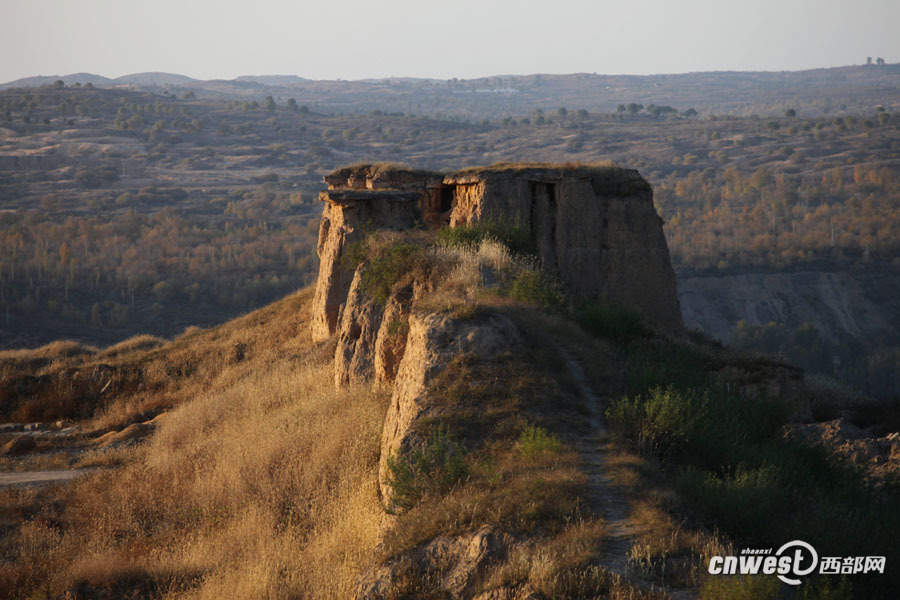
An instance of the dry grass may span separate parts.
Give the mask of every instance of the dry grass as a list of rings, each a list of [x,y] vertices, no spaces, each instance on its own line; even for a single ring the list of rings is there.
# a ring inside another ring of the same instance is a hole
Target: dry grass
[[[629,552],[629,562],[632,569],[643,577],[665,585],[679,587],[698,587],[707,579],[705,567],[710,556],[733,554],[730,544],[719,536],[683,519],[684,501],[674,489],[660,465],[651,457],[634,452],[617,441],[613,441],[607,463],[613,482],[621,492],[630,498],[630,519],[639,533]]]
[[[30,493],[6,489],[0,497],[17,525],[3,540],[2,555],[12,558],[0,563],[0,586],[9,598],[27,597],[44,589],[54,595],[70,589],[176,598],[268,597],[347,598],[376,541],[380,516],[376,482],[378,451],[387,398],[365,387],[334,391],[329,373],[333,347],[311,345],[306,328],[309,318],[303,305],[308,291],[214,330],[196,332],[151,351],[150,363],[191,365],[200,378],[174,376],[160,393],[173,398],[194,395],[174,408],[145,447],[94,452],[82,458],[80,466],[122,465],[90,474],[65,487]],[[227,352],[238,339],[247,346],[240,362]],[[119,418],[109,411],[96,420],[111,422]]]
[[[602,524],[595,520],[573,522],[555,535],[542,537],[516,546],[499,566],[492,570],[482,587],[488,589],[518,587],[525,586],[545,597],[554,598],[608,598],[614,600],[660,599],[667,598],[666,594],[641,591],[620,577],[593,563],[602,551],[605,534]]]
[[[402,232],[376,231],[347,248],[343,259],[345,268],[355,268],[364,261],[368,263],[363,273],[364,290],[379,303],[387,297],[392,289],[427,282],[423,289],[427,292],[415,302],[418,308],[434,312],[451,311],[457,319],[475,315],[483,305],[511,304],[508,297],[511,284],[523,273],[539,273],[539,267],[532,258],[512,253],[506,245],[493,239],[485,238],[471,245],[435,244],[433,235],[422,231]]]
[[[4,378],[18,373],[27,372],[31,374],[38,374],[52,367],[61,367],[82,361],[86,357],[92,356],[97,353],[97,348],[84,345],[78,342],[70,340],[58,340],[37,348],[0,351],[0,378]]]
[[[70,342],[58,342],[39,349],[0,353],[0,369],[5,369],[0,381],[0,403],[9,418],[16,421],[50,421],[58,419],[86,419],[85,429],[98,433],[146,419],[190,399],[214,386],[223,387],[242,378],[254,368],[252,359],[274,352],[279,355],[294,352],[304,344],[301,330],[300,309],[311,295],[312,290],[305,290],[224,325],[206,330],[194,329],[166,344],[150,336],[138,336],[99,352]],[[31,390],[24,395],[20,389]]]
[[[119,394],[115,402],[100,410],[86,425],[87,430],[100,432],[115,428],[119,429],[132,422],[148,418],[157,412],[179,405],[210,389],[223,389],[245,377],[258,367],[259,361],[268,358],[276,360],[288,359],[302,351],[308,351],[309,338],[305,331],[304,307],[313,291],[308,289],[222,325],[208,330],[192,328],[171,342],[156,347],[148,335],[127,340],[109,363],[124,370],[135,370],[139,385],[131,393]]]
[[[31,454],[19,457],[0,456],[0,472],[18,472],[42,470],[46,470],[65,469],[71,467],[75,460],[72,453],[64,451],[51,451],[51,452]]]
[[[159,347],[166,343],[164,339],[154,336],[144,334],[138,335],[108,347],[99,352],[97,356],[101,359],[109,359],[116,358],[122,355],[133,354],[143,351],[148,351]]]
[[[622,385],[609,349],[557,314],[512,305],[496,291],[499,282],[527,266],[500,244],[487,240],[472,248],[422,247],[436,295],[455,302],[458,310],[502,310],[519,324],[527,340],[519,350],[484,361],[461,355],[429,386],[439,410],[421,427],[443,427],[465,448],[468,477],[447,491],[424,496],[383,538],[379,532],[382,513],[377,490],[377,465],[386,404],[385,392],[363,387],[334,390],[331,382],[334,342],[314,346],[309,339],[308,289],[215,329],[189,331],[168,343],[139,337],[102,352],[103,361],[118,369],[139,371],[139,387],[127,388],[86,424],[100,432],[168,409],[155,434],[142,446],[89,451],[76,465],[100,469],[68,485],[31,492],[8,490],[0,493],[7,534],[0,538],[0,585],[12,598],[73,593],[172,598],[266,597],[271,598],[350,598],[360,573],[377,561],[408,556],[437,535],[464,534],[488,524],[512,534],[517,541],[507,557],[490,567],[484,586],[530,588],[548,597],[580,597],[600,593],[613,598],[649,597],[598,566],[605,536],[601,516],[590,503],[580,455],[574,448],[583,411],[556,346],[575,346],[597,392],[611,393]],[[647,494],[633,515],[646,533],[632,549],[632,563],[654,579],[697,583],[694,559],[705,553],[711,538],[687,529],[670,515],[673,501],[655,479],[653,468],[622,452],[612,463],[622,489]],[[556,441],[541,452],[523,452],[521,433],[530,429],[548,430]],[[379,252],[409,238],[383,234],[365,242]],[[673,576],[684,556],[689,568]]]
[[[473,316],[486,306],[510,305],[505,295],[507,286],[522,272],[535,272],[538,268],[531,259],[514,254],[503,244],[493,239],[483,239],[477,245],[467,246],[442,244],[430,247],[428,254],[432,269],[434,286],[430,293],[418,301],[417,306],[426,310],[439,311],[451,311],[455,318],[465,318]]]

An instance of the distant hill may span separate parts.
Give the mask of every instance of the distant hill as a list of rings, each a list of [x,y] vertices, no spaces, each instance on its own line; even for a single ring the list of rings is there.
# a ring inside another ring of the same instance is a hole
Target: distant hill
[[[251,82],[274,86],[292,85],[300,83],[311,82],[312,80],[293,75],[254,75],[250,76],[242,76],[238,77],[233,81],[242,82]]]
[[[76,73],[62,76],[57,75],[47,76],[35,76],[20,79],[6,83],[0,84],[0,89],[4,89],[20,87],[39,87],[47,85],[53,85],[56,81],[61,80],[67,85],[81,84],[90,83],[94,85],[102,85],[106,86],[115,84],[115,80],[103,76],[90,73]]]
[[[148,86],[181,85],[198,81],[198,80],[184,75],[161,72],[147,72],[125,75],[114,79],[115,83],[125,83],[137,85]]]
[[[271,95],[280,102],[290,98],[324,113],[399,112],[477,122],[540,110],[555,112],[559,107],[605,113],[630,104],[685,110],[692,108],[702,115],[781,117],[789,107],[804,117],[816,117],[845,111],[864,112],[883,104],[889,110],[900,99],[900,64],[848,66],[800,71],[764,72],[707,72],[640,76],[587,73],[557,74],[503,75],[473,79],[387,78],[349,81],[305,79],[295,75],[248,75],[229,80],[199,80],[171,73],[139,73],[112,79],[90,74],[26,78],[0,85],[0,89],[51,85],[60,78],[68,85],[91,82],[96,86],[136,85],[152,93],[174,85],[194,92],[197,98],[249,101]]]

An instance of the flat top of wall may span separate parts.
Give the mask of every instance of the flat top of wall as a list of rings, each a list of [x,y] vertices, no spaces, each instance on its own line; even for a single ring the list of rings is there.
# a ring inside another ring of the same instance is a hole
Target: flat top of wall
[[[650,186],[637,170],[620,168],[611,163],[498,163],[487,166],[467,168],[453,173],[446,174],[390,163],[360,164],[339,168],[323,178],[332,189],[364,189],[407,190],[445,184],[469,184],[494,180],[519,178],[550,183],[576,179],[590,180],[596,194],[610,196],[631,196],[651,192]]]
[[[480,181],[490,182],[491,180],[521,178],[533,181],[538,181],[551,183],[575,179],[590,180],[597,195],[618,196],[628,196],[651,192],[650,184],[636,170],[622,168],[610,163],[580,164],[528,163],[498,163],[490,166],[468,168],[446,176],[443,182],[462,184]]]
[[[323,177],[331,189],[351,188],[360,189],[376,189],[380,188],[397,189],[405,189],[411,187],[421,187],[428,183],[439,183],[443,177],[442,174],[420,169],[416,169],[393,163],[359,163],[353,165],[342,167]]]
[[[337,169],[330,174],[325,176],[326,180],[333,177],[338,178],[346,177],[352,175],[362,175],[372,177],[391,174],[419,176],[424,177],[439,175],[439,173],[423,169],[414,168],[398,163],[380,162],[382,163],[357,163],[341,167]]]
[[[318,192],[320,201],[328,201],[342,203],[383,199],[408,202],[413,201],[418,201],[421,197],[421,193],[392,189],[383,188],[375,190],[361,189],[337,189]]]

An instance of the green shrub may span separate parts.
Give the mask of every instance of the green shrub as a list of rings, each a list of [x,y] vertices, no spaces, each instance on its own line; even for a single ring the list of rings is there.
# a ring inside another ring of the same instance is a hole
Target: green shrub
[[[670,386],[664,389],[658,386],[645,395],[623,398],[611,404],[606,414],[611,425],[627,437],[635,441],[640,448],[664,458],[687,457],[695,461],[701,461],[715,468],[742,457],[745,446],[756,444],[776,437],[787,420],[790,407],[779,399],[749,399],[727,393],[722,387],[683,390]]]
[[[610,302],[593,303],[583,306],[576,316],[579,323],[584,329],[597,336],[610,339],[616,342],[623,343],[639,337],[645,332],[640,316],[629,308]]]
[[[422,248],[415,244],[400,242],[390,246],[377,256],[372,258],[366,266],[362,274],[361,291],[382,306],[387,302],[394,284],[398,282],[403,275],[415,269],[419,265],[423,258]]]
[[[756,468],[739,467],[732,473],[720,476],[690,467],[684,469],[679,479],[681,489],[705,513],[715,515],[717,524],[732,535],[745,539],[749,536],[764,537],[760,534],[763,529],[768,529],[765,525],[779,509],[779,497],[783,483],[781,475],[776,468],[769,464]]]
[[[560,297],[554,288],[553,283],[545,273],[538,269],[523,269],[516,276],[510,285],[508,292],[509,297],[517,301],[545,306],[552,306],[560,303]]]
[[[483,239],[491,239],[502,243],[515,253],[529,255],[537,255],[537,246],[531,231],[518,216],[511,222],[504,222],[491,218],[483,219],[469,225],[454,227],[443,226],[438,232],[438,239],[445,244],[455,246],[477,246]]]
[[[656,338],[634,340],[627,346],[626,393],[633,395],[647,394],[652,388],[673,386],[682,389],[700,388],[709,384],[711,380],[706,368],[710,358],[709,351],[694,346]]]
[[[440,427],[420,447],[406,454],[397,454],[389,457],[387,483],[392,492],[389,510],[405,511],[413,507],[426,494],[444,492],[466,478],[469,472],[465,457],[465,451],[461,444],[452,441],[446,428]]]
[[[559,453],[562,445],[558,437],[548,433],[546,429],[537,426],[527,425],[522,431],[519,437],[518,444],[518,449],[525,458],[531,459],[556,455]]]

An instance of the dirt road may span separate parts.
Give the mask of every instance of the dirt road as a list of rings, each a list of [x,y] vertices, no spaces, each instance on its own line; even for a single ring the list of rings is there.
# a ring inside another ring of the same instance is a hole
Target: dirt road
[[[72,479],[86,472],[86,470],[76,470],[56,470],[16,472],[0,473],[0,489],[13,486],[30,486],[41,485],[64,482]]]

